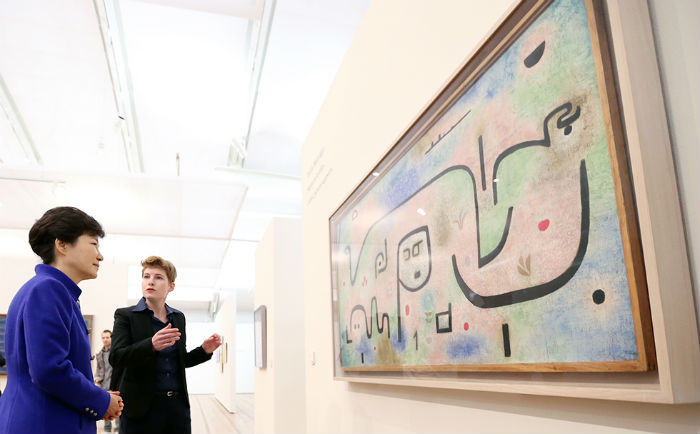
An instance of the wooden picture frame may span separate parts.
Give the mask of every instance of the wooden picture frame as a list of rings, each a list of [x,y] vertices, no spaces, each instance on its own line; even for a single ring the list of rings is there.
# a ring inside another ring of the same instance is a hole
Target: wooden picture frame
[[[262,369],[266,369],[267,355],[267,314],[265,305],[260,305],[254,312],[254,331],[255,337],[254,341],[255,349],[255,366]]]
[[[509,371],[572,372],[650,371],[657,367],[642,251],[613,69],[601,2],[592,0],[532,0],[517,5],[329,220],[336,373]]]
[[[5,347],[5,333],[7,314],[0,314],[0,352],[4,357],[6,356]],[[0,376],[7,376],[7,365],[5,364],[4,366],[0,366]]]

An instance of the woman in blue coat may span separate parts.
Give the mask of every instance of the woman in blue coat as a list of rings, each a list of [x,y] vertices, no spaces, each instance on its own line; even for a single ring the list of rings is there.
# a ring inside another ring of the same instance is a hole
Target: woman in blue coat
[[[7,385],[0,399],[0,433],[96,433],[96,420],[105,419],[112,420],[120,415],[123,405],[119,396],[105,391],[94,384],[90,361],[91,352],[87,327],[82,315],[79,300],[81,290],[77,285],[80,281],[97,277],[100,262],[103,258],[99,251],[99,238],[104,237],[104,231],[96,220],[80,210],[70,207],[58,207],[48,211],[30,228],[29,241],[33,251],[44,261],[35,268],[36,275],[21,287],[13,299],[8,309],[5,340],[7,367]]]

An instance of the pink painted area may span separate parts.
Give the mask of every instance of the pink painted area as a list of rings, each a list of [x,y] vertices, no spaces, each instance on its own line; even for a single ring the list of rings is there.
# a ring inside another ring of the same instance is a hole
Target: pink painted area
[[[469,324],[470,323],[466,322],[464,324],[464,330],[467,331],[469,330]]]
[[[408,316],[410,311],[409,305],[406,305],[405,308],[406,315]]]
[[[557,182],[545,184],[535,179],[530,180],[518,202],[513,204],[514,209],[508,238],[497,259],[481,268],[474,264],[460,268],[460,272],[468,286],[481,295],[492,295],[506,293],[550,281],[558,276],[570,266],[577,251],[580,238],[581,216],[579,170],[579,162],[572,162],[567,165],[551,168],[557,172]],[[530,268],[528,276],[517,271],[520,259],[530,257]],[[556,225],[551,225],[551,219],[557,221]],[[458,259],[464,258],[458,252]],[[536,226],[532,222],[540,222]],[[484,219],[488,217],[484,212]]]

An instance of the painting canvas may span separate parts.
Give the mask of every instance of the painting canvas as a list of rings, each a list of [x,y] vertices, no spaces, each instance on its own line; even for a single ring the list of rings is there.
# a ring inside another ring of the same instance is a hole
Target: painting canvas
[[[330,219],[331,258],[336,358],[341,369],[377,371],[416,370],[644,371],[654,367],[649,320],[633,207],[625,198],[629,188],[623,146],[608,74],[606,45],[596,21],[594,3],[581,0],[534,1],[476,66],[459,73],[441,101],[436,101]]]

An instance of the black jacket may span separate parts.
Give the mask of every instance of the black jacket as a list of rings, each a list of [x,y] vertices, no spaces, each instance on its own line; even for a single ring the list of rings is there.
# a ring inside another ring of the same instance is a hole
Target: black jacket
[[[112,332],[112,346],[109,358],[110,363],[117,373],[113,374],[113,380],[112,385],[117,385],[125,404],[123,415],[132,418],[141,418],[150,410],[156,389],[156,365],[157,353],[153,348],[151,340],[154,334],[151,319],[151,315],[148,310],[134,311],[135,306],[115,310],[115,320]],[[179,358],[179,373],[186,400],[189,405],[185,373],[185,368],[197,365],[211,359],[212,355],[205,352],[200,346],[187,353],[186,348],[185,317],[180,311],[172,312],[172,327],[178,328],[181,333],[180,340],[175,343]]]

